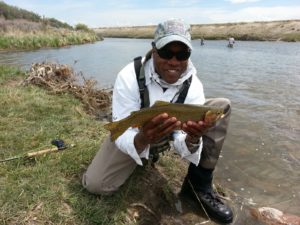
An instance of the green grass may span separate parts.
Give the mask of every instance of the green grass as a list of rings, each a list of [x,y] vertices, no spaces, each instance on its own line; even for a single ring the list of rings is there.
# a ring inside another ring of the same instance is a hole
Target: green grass
[[[296,33],[286,34],[282,39],[283,41],[294,42],[300,41],[300,32]]]
[[[131,198],[130,195],[138,196],[132,184],[134,178],[129,181],[125,188],[112,197],[97,197],[86,192],[81,186],[81,176],[99,148],[102,138],[106,135],[101,122],[94,119],[84,112],[82,102],[69,95],[51,95],[45,90],[35,86],[23,86],[19,84],[25,76],[24,72],[8,67],[0,66],[0,159],[51,147],[50,141],[55,138],[61,138],[68,144],[75,144],[75,147],[56,153],[49,154],[30,160],[22,159],[0,163],[0,224],[6,225],[11,224],[115,224],[123,224],[126,213],[126,201]]]
[[[22,33],[10,34],[1,34],[0,39],[0,49],[4,50],[20,50],[35,49],[51,47],[60,47],[70,45],[82,44],[87,43],[93,42],[101,40],[94,32],[70,31],[63,31],[59,32],[59,31],[54,32],[49,30],[48,32],[26,33],[27,34]]]

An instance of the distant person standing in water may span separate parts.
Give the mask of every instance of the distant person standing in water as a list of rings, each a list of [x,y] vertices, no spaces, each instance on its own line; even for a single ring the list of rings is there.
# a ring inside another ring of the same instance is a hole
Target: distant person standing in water
[[[204,45],[204,40],[205,39],[201,38],[201,46]]]
[[[235,44],[235,39],[232,37],[231,36],[228,40],[228,46],[229,48],[233,48],[234,42]]]

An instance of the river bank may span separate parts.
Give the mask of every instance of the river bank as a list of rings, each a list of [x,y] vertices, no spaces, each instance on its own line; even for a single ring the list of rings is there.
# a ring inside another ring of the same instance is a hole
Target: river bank
[[[24,20],[19,19],[11,20],[6,20],[0,17],[0,50],[12,51],[17,50],[28,50],[44,48],[53,48],[64,47],[70,45],[76,45],[88,43],[92,43],[98,41],[103,39],[91,30],[75,30],[63,28],[58,28],[47,25],[39,22],[35,22]]]
[[[2,163],[0,170],[0,181],[1,191],[0,200],[3,204],[0,213],[1,224],[117,224],[177,224],[179,220],[181,224],[194,224],[208,220],[204,213],[198,208],[176,197],[187,169],[187,164],[171,151],[158,161],[155,168],[138,168],[122,188],[114,196],[103,196],[97,197],[82,189],[81,176],[96,153],[103,139],[107,134],[103,127],[103,122],[97,120],[87,112],[85,104],[80,101],[69,93],[54,93],[39,86],[31,84],[22,85],[24,80],[28,79],[28,74],[15,68],[0,66],[0,101],[1,107],[0,128],[0,139],[1,159],[45,149],[50,147],[50,141],[56,138],[63,139],[67,145],[74,144],[75,147],[59,152],[29,159],[19,159]],[[233,197],[227,201],[238,210],[240,204],[234,200],[234,193],[224,189],[216,181],[216,187],[224,194]],[[244,212],[239,211],[235,220],[245,220]],[[212,220],[210,224],[215,224]]]
[[[229,38],[227,37],[233,37],[237,40],[270,41],[290,41],[288,42],[300,41],[300,20],[288,20],[284,21],[258,22],[229,23],[219,24],[192,24],[192,39],[198,39],[203,38],[207,40],[224,40]],[[97,34],[103,37],[133,38],[153,38],[155,26],[137,26],[135,27],[109,27],[97,28],[93,29]]]

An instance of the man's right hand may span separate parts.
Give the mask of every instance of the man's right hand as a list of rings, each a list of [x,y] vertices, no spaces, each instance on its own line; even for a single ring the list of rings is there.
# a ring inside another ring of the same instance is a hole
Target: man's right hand
[[[167,113],[163,113],[157,116],[156,116],[147,122],[144,126],[140,128],[139,132],[135,135],[134,141],[135,147],[138,152],[139,153],[143,151],[147,146],[147,145],[155,143],[161,139],[161,138],[170,134],[175,130],[181,127],[181,122],[176,119],[178,118],[174,117],[170,117]]]

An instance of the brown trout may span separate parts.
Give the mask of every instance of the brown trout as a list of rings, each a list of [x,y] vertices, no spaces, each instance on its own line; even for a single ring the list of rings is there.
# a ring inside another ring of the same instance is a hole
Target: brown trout
[[[183,123],[189,121],[198,121],[202,120],[210,124],[215,122],[222,117],[223,113],[223,109],[219,108],[200,105],[174,103],[172,103],[161,101],[156,101],[152,107],[147,108],[143,108],[138,111],[134,111],[127,117],[118,121],[107,123],[104,127],[111,132],[111,140],[113,141],[117,139],[121,135],[130,127],[142,127],[145,123],[153,118],[158,115],[163,113],[167,113],[171,117],[175,117]]]

